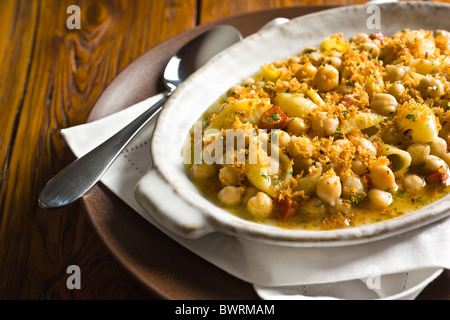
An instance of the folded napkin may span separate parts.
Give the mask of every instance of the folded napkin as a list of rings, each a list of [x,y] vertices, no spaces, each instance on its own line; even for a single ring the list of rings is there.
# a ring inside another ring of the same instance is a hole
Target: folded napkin
[[[211,233],[199,239],[189,240],[181,238],[171,233],[155,222],[150,214],[140,207],[134,196],[134,190],[138,180],[151,170],[150,143],[155,119],[138,134],[101,179],[102,183],[144,218],[180,244],[218,267],[235,276],[252,284],[258,295],[265,299],[413,299],[445,269],[450,268],[450,219],[445,219],[420,229],[391,238],[363,244],[328,248],[302,248],[271,245],[234,237],[219,233]],[[140,114],[161,96],[158,95],[105,118],[89,123],[62,130],[62,134],[75,156],[80,157],[105,140]]]

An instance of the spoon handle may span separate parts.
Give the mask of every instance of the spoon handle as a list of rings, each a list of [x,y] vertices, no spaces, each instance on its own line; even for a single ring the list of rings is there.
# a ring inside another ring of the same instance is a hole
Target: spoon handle
[[[40,194],[39,203],[40,206],[47,209],[62,207],[71,203],[79,198],[83,195],[96,184],[125,147],[138,132],[162,109],[162,105],[166,102],[170,94],[167,91],[162,98],[129,124],[110,138],[88,153],[78,159],[61,171],[49,181]]]

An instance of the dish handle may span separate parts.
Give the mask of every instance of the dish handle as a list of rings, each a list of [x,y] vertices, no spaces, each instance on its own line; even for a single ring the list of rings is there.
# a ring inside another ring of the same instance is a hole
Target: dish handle
[[[135,189],[135,197],[140,206],[151,215],[154,220],[162,227],[167,230],[176,235],[186,239],[197,239],[213,231],[213,229],[207,222],[204,215],[199,211],[188,204],[176,194],[172,187],[164,180],[156,169],[150,169],[138,182]]]

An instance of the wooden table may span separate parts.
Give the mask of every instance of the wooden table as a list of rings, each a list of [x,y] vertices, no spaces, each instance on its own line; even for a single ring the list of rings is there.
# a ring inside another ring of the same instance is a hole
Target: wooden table
[[[188,29],[221,18],[251,11],[284,6],[319,4],[349,4],[366,2],[338,0],[331,1],[279,0],[170,0],[106,0],[100,1],[78,0],[1,0],[0,5],[0,109],[0,153],[1,169],[0,192],[0,299],[151,299],[156,298],[130,276],[104,246],[90,224],[85,212],[79,203],[55,211],[46,211],[40,208],[37,201],[40,191],[49,179],[75,159],[60,135],[60,129],[84,123],[98,98],[111,81],[134,60],[159,43]],[[67,266],[78,265],[83,272],[82,289],[70,291],[66,284],[68,277]],[[81,17],[81,29],[68,30],[66,22],[73,12],[66,13],[70,5],[79,5]],[[423,292],[420,298],[444,298],[438,294],[443,282],[436,282]],[[447,272],[440,278],[449,279]]]

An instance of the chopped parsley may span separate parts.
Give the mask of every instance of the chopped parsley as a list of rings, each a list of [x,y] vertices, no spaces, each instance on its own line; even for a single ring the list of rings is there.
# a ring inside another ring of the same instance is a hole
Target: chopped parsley
[[[339,127],[338,126],[335,132],[336,135],[342,135],[344,134],[340,131],[343,130]]]
[[[281,119],[280,115],[276,112],[271,116],[271,119],[276,120],[280,120]]]
[[[305,50],[305,53],[308,54],[312,53],[313,52],[317,52],[317,50],[315,49],[311,49],[313,48]]]

